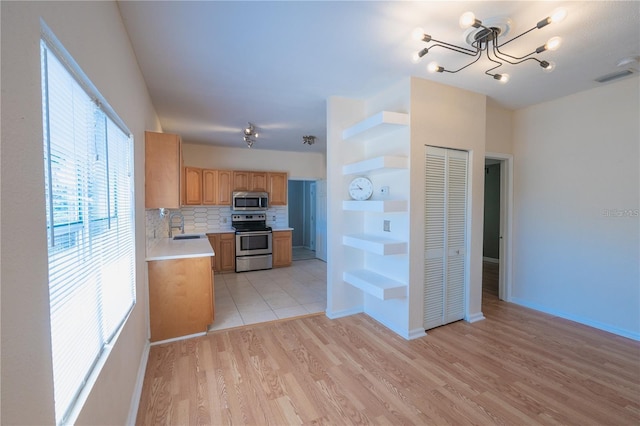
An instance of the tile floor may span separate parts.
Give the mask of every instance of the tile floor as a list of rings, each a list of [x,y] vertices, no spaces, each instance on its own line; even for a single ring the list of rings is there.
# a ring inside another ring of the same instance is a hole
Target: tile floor
[[[215,322],[209,329],[211,331],[285,318],[326,311],[326,263],[317,259],[294,261],[291,267],[260,271],[237,273],[216,274],[214,278],[215,300]]]

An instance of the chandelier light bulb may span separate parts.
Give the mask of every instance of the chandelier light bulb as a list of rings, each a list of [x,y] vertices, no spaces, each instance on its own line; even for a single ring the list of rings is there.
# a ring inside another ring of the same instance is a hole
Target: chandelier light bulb
[[[547,61],[543,61],[541,64],[545,73],[546,71],[547,73],[551,72],[555,69],[556,65],[556,63],[552,61],[548,62]]]
[[[459,20],[459,24],[461,28],[466,29],[472,26],[475,26],[476,21],[477,21],[475,16],[473,12],[468,11],[462,14]]]
[[[559,37],[554,37],[550,39],[549,39],[547,43],[545,45],[545,49],[548,50],[554,51],[558,49],[560,47],[561,43],[561,38]]]
[[[566,18],[568,13],[566,9],[564,8],[557,8],[551,15],[549,19],[551,24],[552,23],[557,23],[561,22]]]
[[[494,73],[493,78],[497,80],[501,83],[507,83],[509,80],[509,74],[495,74]]]
[[[419,52],[414,52],[411,59],[413,63],[417,63],[420,62],[421,56],[420,57]]]
[[[441,67],[435,62],[430,62],[427,67],[427,71],[431,73],[439,72],[443,72],[444,70],[445,69]]]
[[[416,41],[422,41],[424,34],[424,29],[421,27],[416,27],[412,32],[412,39]]]

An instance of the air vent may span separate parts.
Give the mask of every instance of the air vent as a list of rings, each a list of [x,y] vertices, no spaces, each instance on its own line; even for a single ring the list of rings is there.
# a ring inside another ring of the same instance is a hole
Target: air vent
[[[610,81],[626,77],[636,72],[636,70],[632,68],[628,69],[627,69],[619,71],[604,75],[595,79],[596,82],[603,83],[610,82]]]

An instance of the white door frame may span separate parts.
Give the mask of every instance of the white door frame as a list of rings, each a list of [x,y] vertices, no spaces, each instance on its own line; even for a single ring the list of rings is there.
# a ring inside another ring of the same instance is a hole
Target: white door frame
[[[499,252],[499,299],[507,301],[511,301],[512,285],[512,235],[513,213],[513,155],[509,154],[486,152],[485,159],[497,160],[500,161],[500,229]]]

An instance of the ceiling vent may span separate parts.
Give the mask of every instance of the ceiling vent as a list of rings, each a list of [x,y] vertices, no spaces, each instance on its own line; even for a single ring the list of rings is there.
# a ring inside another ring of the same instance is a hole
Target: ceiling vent
[[[634,68],[630,68],[623,70],[617,71],[599,77],[594,80],[600,83],[605,83],[622,78],[629,76],[637,72]]]

